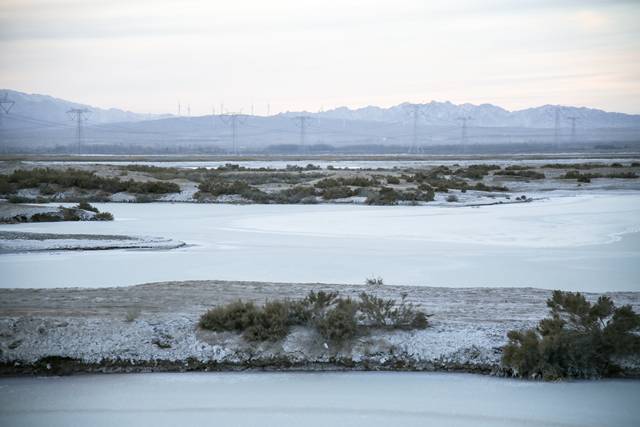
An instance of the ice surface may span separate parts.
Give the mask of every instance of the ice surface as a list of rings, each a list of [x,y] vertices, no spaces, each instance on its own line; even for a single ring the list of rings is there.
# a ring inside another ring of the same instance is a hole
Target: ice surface
[[[538,383],[461,374],[407,373],[228,373],[136,374],[47,378],[13,378],[0,380],[0,424],[15,426],[89,426],[136,425],[171,426],[185,425],[248,426],[394,426],[569,426],[636,426],[640,415],[637,398],[640,394],[640,381],[608,380],[588,382]]]
[[[12,254],[0,255],[1,287],[119,286],[155,281],[209,279],[296,282],[359,283],[371,275],[382,276],[389,284],[448,286],[524,286],[590,291],[640,290],[640,232],[640,196],[637,192],[606,193],[559,197],[522,204],[477,207],[422,206],[375,207],[344,205],[245,205],[179,204],[97,204],[99,209],[112,212],[117,220],[110,222],[78,222],[2,225],[0,230],[66,233],[144,235],[160,236],[185,242],[191,247],[167,251],[130,251]]]

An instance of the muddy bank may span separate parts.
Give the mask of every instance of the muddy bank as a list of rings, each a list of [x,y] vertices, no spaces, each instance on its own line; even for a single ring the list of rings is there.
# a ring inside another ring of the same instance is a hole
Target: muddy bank
[[[507,330],[532,327],[548,312],[545,303],[551,291],[529,288],[444,288],[385,286],[374,288],[356,285],[288,284],[252,282],[192,281],[155,283],[128,287],[87,289],[0,289],[0,372],[5,375],[94,372],[126,372],[263,369],[312,370],[396,370],[459,371],[500,374],[501,347],[505,344]],[[197,326],[198,317],[208,308],[242,298],[260,303],[277,298],[302,298],[311,290],[337,290],[344,296],[355,296],[364,289],[384,298],[397,298],[405,292],[409,301],[431,315],[430,327],[424,330],[402,331],[375,330],[339,347],[326,342],[313,330],[305,327],[294,327],[289,335],[280,342],[248,343],[235,333],[219,333],[200,330]],[[619,292],[608,294],[619,304],[631,304],[635,310],[640,309],[640,292]],[[637,375],[639,364],[629,362],[625,367],[626,375]]]

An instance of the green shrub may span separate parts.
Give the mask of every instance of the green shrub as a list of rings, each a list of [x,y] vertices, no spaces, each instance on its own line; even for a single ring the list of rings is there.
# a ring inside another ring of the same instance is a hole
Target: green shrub
[[[245,328],[243,336],[249,341],[277,341],[287,336],[291,325],[289,315],[289,303],[280,301],[272,301],[265,304],[261,309],[257,310],[256,315],[253,319],[254,323]]]
[[[113,214],[112,214],[109,212],[98,212],[94,217],[96,220],[111,221],[114,219]]]
[[[393,205],[397,204],[399,200],[403,200],[401,194],[397,191],[388,187],[381,187],[379,191],[371,195],[366,199],[365,203],[369,205]]]
[[[384,299],[363,292],[359,295],[360,299],[358,309],[360,313],[360,319],[366,322],[368,325],[376,327],[384,327],[396,329],[412,329],[417,327],[424,329],[428,325],[427,316],[423,313],[416,310],[412,303],[406,303],[407,294],[402,294],[400,302],[390,299]]]
[[[395,185],[400,184],[400,180],[398,177],[392,176],[387,176],[386,179],[387,184],[391,185]]]
[[[498,165],[491,165],[473,164],[475,165],[470,165],[466,168],[461,169],[457,169],[454,174],[461,177],[476,180],[480,180],[489,173],[489,171],[495,170],[499,170],[502,168]]]
[[[63,221],[63,218],[59,215],[54,214],[50,213],[36,213],[31,216],[31,221],[34,222],[54,222]]]
[[[64,222],[65,221],[80,221],[81,219],[76,209],[70,208],[61,208],[62,213]]]
[[[602,177],[598,174],[586,174],[582,173],[577,170],[569,170],[571,171],[567,171],[564,175],[560,176],[560,179],[575,179],[579,182],[586,183],[590,182],[590,179]]]
[[[532,179],[532,180],[545,179],[545,174],[540,172],[529,170],[512,170],[507,167],[507,170],[499,171],[495,172],[494,175],[505,176],[509,176],[521,178]]]
[[[606,175],[607,178],[628,179],[634,179],[638,178],[638,175],[634,172],[620,172],[618,173],[611,173]]]
[[[536,328],[524,331],[509,331],[508,342],[503,351],[502,364],[514,375],[523,377],[551,379],[566,378],[589,378],[606,376],[616,373],[619,369],[615,362],[616,358],[631,355],[640,355],[640,317],[628,305],[617,308],[608,297],[602,296],[593,304],[587,301],[581,293],[554,291],[552,296],[547,302],[552,317],[541,320]]]
[[[86,201],[82,201],[74,208],[93,212],[96,213],[100,212],[99,211],[96,207],[92,206],[91,204]]]
[[[38,168],[30,170],[16,170],[5,178],[14,192],[16,189],[42,187],[56,185],[65,188],[75,187],[80,189],[93,190],[102,190],[111,193],[121,192],[162,194],[166,193],[179,192],[180,188],[177,184],[169,182],[139,182],[131,180],[126,181],[122,181],[116,178],[106,178],[98,176],[93,172],[74,169],[63,169]]]
[[[314,187],[304,186],[295,186],[288,189],[282,190],[277,194],[275,198],[278,203],[294,204],[301,203],[315,203],[316,191]]]
[[[26,203],[33,202],[33,200],[29,198],[24,197],[15,195],[12,195],[8,197],[8,202],[11,203],[19,204],[20,203]]]
[[[329,187],[322,190],[321,195],[325,200],[338,199],[350,197],[355,195],[356,193],[346,186],[340,186],[336,187]]]
[[[237,331],[242,332],[248,327],[253,325],[257,316],[258,310],[254,304],[250,302],[237,301],[224,306],[218,306],[206,312],[200,319],[199,325],[201,328],[220,332],[223,331]]]
[[[293,325],[305,325],[315,328],[323,338],[332,342],[340,343],[355,336],[359,327],[383,327],[391,329],[413,329],[428,327],[427,315],[415,309],[412,304],[406,303],[406,295],[402,295],[400,302],[381,299],[363,292],[358,303],[348,298],[340,298],[337,292],[311,291],[303,300],[279,300],[268,302],[263,306],[257,307],[252,303],[236,302],[211,309],[201,316],[199,323],[200,328],[216,331],[232,331],[241,333],[247,341],[277,341],[286,337]],[[361,326],[358,321],[364,322]]]
[[[323,338],[335,343],[340,343],[352,339],[356,334],[357,330],[357,326],[356,314],[359,307],[352,300],[348,299],[339,299],[334,307],[330,308],[322,317],[317,320],[316,327]]]
[[[384,285],[384,281],[382,277],[369,277],[365,279],[365,285],[370,286],[382,286]]]

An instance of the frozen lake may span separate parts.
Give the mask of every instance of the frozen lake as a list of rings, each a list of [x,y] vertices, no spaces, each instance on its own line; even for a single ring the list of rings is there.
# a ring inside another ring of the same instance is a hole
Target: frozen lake
[[[146,374],[0,379],[0,426],[111,426],[115,425],[162,426],[202,425],[231,426],[325,426],[329,425],[404,426],[582,426],[636,426],[640,416],[640,380],[605,380],[594,382],[542,383],[511,380],[464,374],[410,373],[210,373]]]
[[[607,192],[574,196],[557,196],[531,203],[480,207],[408,206],[376,207],[348,205],[225,205],[203,204],[96,204],[100,209],[112,212],[117,219],[112,222],[79,222],[3,225],[0,230],[60,233],[115,234],[161,236],[183,241],[192,246],[180,249],[161,251],[130,250],[8,254],[0,255],[1,287],[119,286],[155,281],[205,279],[299,282],[362,283],[365,277],[381,276],[390,284],[467,287],[472,286],[527,286],[589,291],[640,290],[640,194],[632,192]]]

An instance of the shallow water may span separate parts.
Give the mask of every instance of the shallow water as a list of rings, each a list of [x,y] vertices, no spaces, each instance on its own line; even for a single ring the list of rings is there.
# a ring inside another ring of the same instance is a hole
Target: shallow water
[[[636,426],[640,416],[640,380],[609,380],[589,382],[545,383],[510,380],[466,374],[410,373],[362,373],[216,373],[136,374],[47,378],[24,378],[0,379],[0,426],[104,426],[123,425],[184,426],[208,425],[223,426],[325,426],[329,425],[406,426]]]
[[[361,283],[366,276],[381,276],[390,284],[467,287],[472,286],[527,286],[589,291],[640,290],[640,194],[627,192],[552,198],[531,203],[474,208],[437,206],[409,207],[404,206],[378,207],[345,205],[244,205],[186,204],[98,204],[99,209],[113,212],[116,218],[113,222],[79,222],[3,225],[0,230],[69,233],[151,235],[181,240],[191,245],[186,248],[162,251],[129,250],[11,254],[0,255],[1,287],[120,286],[155,281],[199,279],[216,279],[295,282]]]

